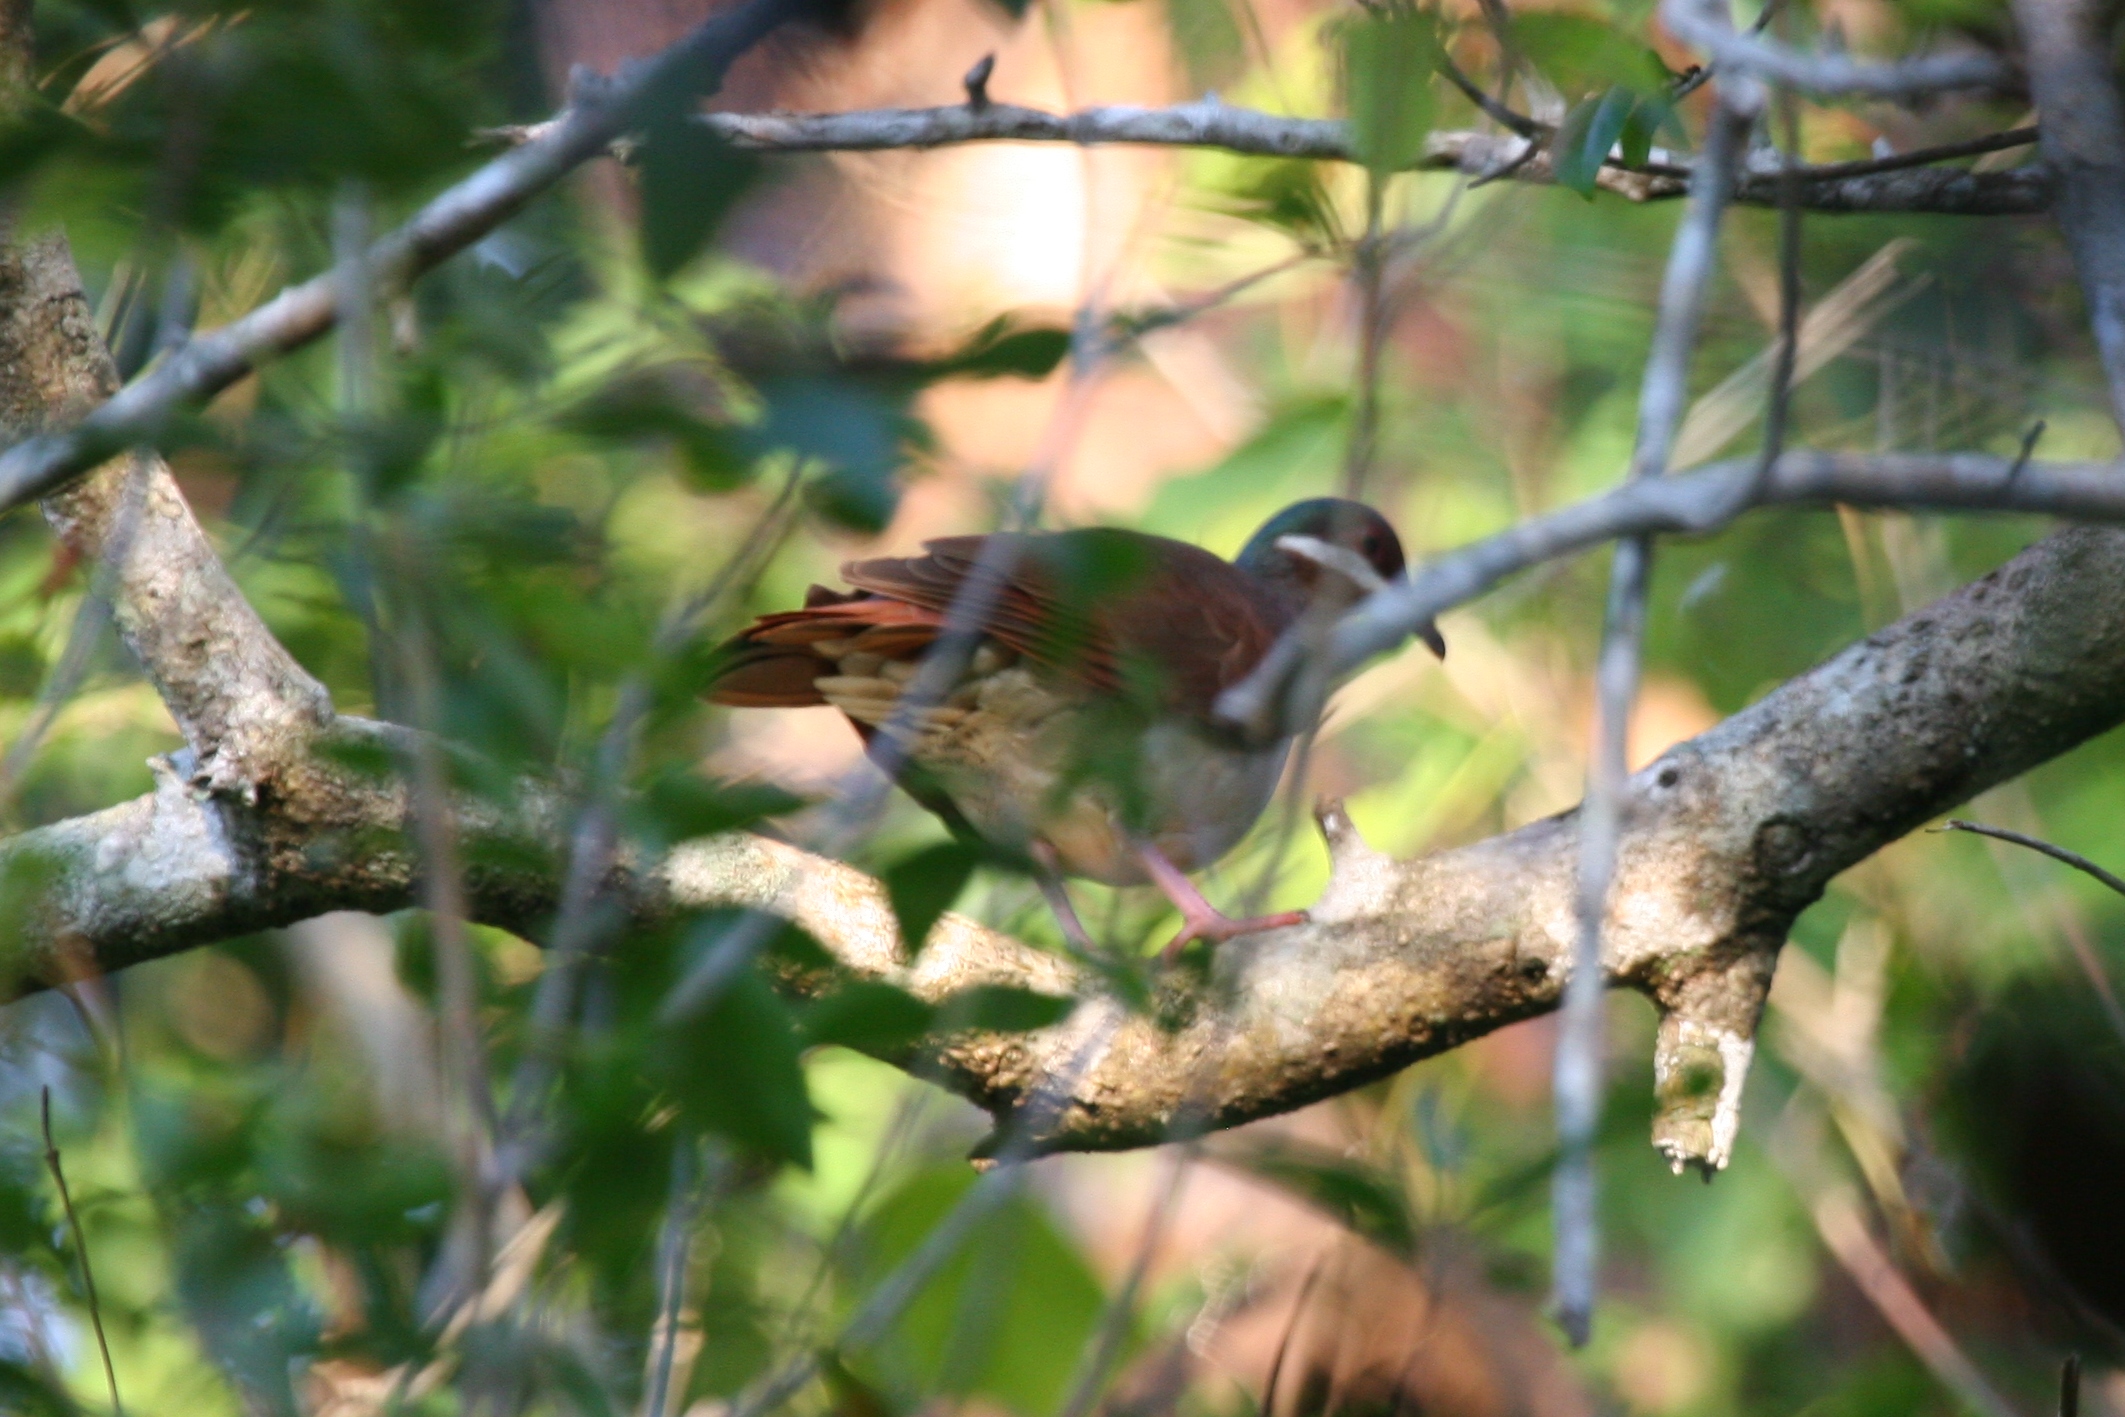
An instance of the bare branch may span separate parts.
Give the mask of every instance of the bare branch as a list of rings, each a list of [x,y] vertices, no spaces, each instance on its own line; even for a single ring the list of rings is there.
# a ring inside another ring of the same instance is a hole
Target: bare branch
[[[162,459],[145,453],[115,460],[47,500],[45,514],[69,552],[98,567],[126,643],[168,706],[194,755],[188,776],[203,789],[254,795],[300,765],[308,738],[331,721],[326,691],[276,641],[229,577]],[[0,426],[18,437],[65,425],[118,389],[116,370],[94,324],[65,237],[53,234],[0,248]]]
[[[1870,212],[1931,213],[1971,216],[2029,215],[2049,211],[2053,200],[2054,175],[2046,165],[2027,165],[2002,172],[1943,166],[1899,166],[1853,175],[1835,175],[1835,164],[1822,168],[1799,167],[1794,175],[1800,186],[1799,207],[1805,211],[1830,214]],[[1734,200],[1738,205],[1772,207],[1779,205],[1780,173],[1749,171],[1736,182]]]
[[[1626,537],[1616,547],[1596,672],[1597,717],[1577,864],[1577,932],[1553,1072],[1560,1151],[1552,1185],[1556,1228],[1554,1283],[1558,1318],[1574,1346],[1583,1346],[1590,1334],[1597,1279],[1596,1181],[1592,1155],[1603,1095],[1603,934],[1616,870],[1630,711],[1637,694],[1653,545],[1649,533]],[[1648,481],[1665,477],[1688,400],[1687,378],[1716,261],[1717,238],[1731,192],[1732,178],[1763,96],[1760,85],[1744,77],[1722,80],[1685,215],[1670,249],[1640,401],[1629,480]],[[1714,1135],[1705,1166],[1722,1166],[1732,1138]]]
[[[2114,417],[2125,427],[2125,115],[2114,74],[2110,13],[2097,0],[2016,0],[2015,19],[2026,44],[2030,86],[2042,118],[2042,154],[2058,181],[2056,215],[2073,257],[2107,380]]]
[[[373,298],[389,299],[420,275],[495,229],[579,165],[600,154],[636,124],[652,101],[713,88],[730,62],[772,30],[801,13],[809,0],[747,0],[708,19],[686,38],[653,58],[630,65],[614,80],[580,82],[569,106],[533,139],[493,160],[427,203],[411,220],[376,243],[364,259]],[[43,496],[133,443],[151,441],[179,410],[202,402],[272,358],[300,347],[326,333],[337,320],[344,280],[337,268],[286,289],[265,305],[209,334],[194,338],[102,404],[69,431],[44,433],[18,443],[0,455],[0,512]]]
[[[1519,523],[1496,535],[1435,559],[1353,609],[1340,624],[1331,643],[1332,666],[1337,674],[1403,642],[1414,629],[1519,571],[1623,537],[1643,533],[1705,533],[1718,529],[1741,510],[1756,458],[1719,462],[1689,473],[1627,484],[1601,496]],[[1797,450],[1781,455],[1762,487],[1759,505],[1840,503],[1863,507],[2035,513],[2087,521],[2125,520],[2125,481],[2113,464],[2027,464],[2017,473],[2014,460],[1978,454],[1878,455]],[[1221,716],[1256,733],[1269,732],[1300,652],[1294,644],[1277,646],[1248,679],[1228,692],[1219,707]]]
[[[59,1195],[80,1263],[84,1292],[100,1354],[115,1417],[125,1417],[96,1290],[88,1245],[64,1175],[61,1154],[52,1132],[50,1087],[41,1090],[41,1118],[45,1163]]]
[[[1909,169],[1964,157],[1971,157],[2036,145],[2040,140],[2040,127],[2027,126],[1984,135],[1976,138],[1879,157],[1840,163],[1806,166],[1794,163],[1791,171],[1805,181],[1823,182]],[[1782,176],[1787,169],[1782,158],[1778,170]],[[1789,144],[1785,155],[1793,155]]]
[[[1989,837],[2025,847],[2068,865],[2088,875],[2119,894],[2125,895],[2125,880],[2083,856],[2042,839],[2011,830],[1958,819],[1949,819],[1936,830],[1965,832]]]
[[[1851,95],[1881,98],[1910,98],[1962,89],[2006,89],[2016,82],[2012,69],[1996,56],[1980,53],[1927,56],[1888,63],[1869,63],[1841,53],[1802,54],[1757,34],[1735,32],[1728,21],[1725,4],[1715,0],[1663,0],[1660,13],[1665,26],[1678,38],[1709,56],[1725,72],[1749,72],[1764,80],[1818,95]]]
[[[1529,138],[1541,137],[1549,131],[1546,125],[1514,110],[1498,98],[1494,98],[1473,81],[1443,50],[1439,56],[1441,73],[1487,116],[1518,135]]]
[[[1344,125],[1338,120],[1284,117],[1204,100],[1165,108],[1098,107],[1062,114],[1012,105],[867,110],[822,114],[703,114],[700,121],[737,146],[763,153],[918,150],[988,141],[1207,147],[1258,156],[1355,162]],[[1986,173],[1924,165],[2028,144],[2027,129],[1864,162],[1798,168],[1804,209],[1831,212],[1935,212],[1972,216],[2042,213],[2050,204],[2050,174],[2041,167]],[[1448,170],[1544,185],[1554,181],[1553,161],[1541,147],[1547,128],[1532,136],[1443,129],[1430,134],[1415,170]],[[1611,161],[1598,171],[1597,185],[1636,202],[1680,198],[1687,191],[1688,157],[1656,152],[1643,169]],[[1748,169],[1736,182],[1733,201],[1750,206],[1777,206],[1779,171]],[[525,142],[546,132],[543,125],[488,130],[490,137]]]

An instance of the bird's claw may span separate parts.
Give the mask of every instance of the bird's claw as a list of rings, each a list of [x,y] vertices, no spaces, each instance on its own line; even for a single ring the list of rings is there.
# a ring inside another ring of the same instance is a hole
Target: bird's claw
[[[1186,946],[1198,940],[1218,944],[1243,935],[1308,923],[1310,916],[1302,910],[1238,919],[1234,919],[1214,910],[1204,913],[1184,913],[1182,930],[1161,950],[1160,960],[1164,963],[1171,964]]]

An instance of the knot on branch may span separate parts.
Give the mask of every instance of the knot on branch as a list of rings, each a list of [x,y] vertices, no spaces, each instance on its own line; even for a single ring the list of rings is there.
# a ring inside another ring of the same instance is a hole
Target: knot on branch
[[[988,107],[991,101],[987,86],[995,67],[996,57],[993,52],[981,58],[967,71],[962,80],[968,108],[978,110]]]
[[[1652,1143],[1676,1174],[1694,1166],[1708,1178],[1730,1162],[1739,1130],[1741,1098],[1776,960],[1777,940],[1750,944],[1732,958],[1704,958],[1694,972],[1677,971],[1656,999],[1662,1010],[1654,1046],[1655,1106]]]
[[[1384,911],[1396,890],[1398,863],[1366,842],[1351,819],[1341,798],[1322,798],[1315,804],[1314,817],[1330,856],[1330,882],[1321,899],[1308,913],[1315,922],[1347,920]]]

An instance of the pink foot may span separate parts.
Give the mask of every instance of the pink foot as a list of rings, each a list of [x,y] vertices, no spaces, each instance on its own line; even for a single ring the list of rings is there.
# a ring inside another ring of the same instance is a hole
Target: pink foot
[[[1211,905],[1177,867],[1149,842],[1137,843],[1136,850],[1150,877],[1181,913],[1183,928],[1161,951],[1160,960],[1170,963],[1188,943],[1201,939],[1215,944],[1250,933],[1306,923],[1309,917],[1303,910],[1239,919],[1228,917]]]
[[[1060,926],[1068,944],[1079,951],[1090,953],[1093,947],[1091,939],[1075,909],[1062,879],[1059,860],[1053,848],[1047,842],[1036,839],[1031,843],[1031,853],[1037,868],[1035,875],[1041,890]]]

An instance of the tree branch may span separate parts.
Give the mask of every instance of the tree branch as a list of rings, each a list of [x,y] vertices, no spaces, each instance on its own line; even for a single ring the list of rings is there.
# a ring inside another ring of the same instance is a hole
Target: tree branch
[[[1355,162],[1345,126],[1340,120],[1284,117],[1206,100],[1162,108],[1108,106],[1062,114],[1011,105],[872,110],[830,114],[706,114],[701,121],[738,146],[765,152],[873,151],[930,148],[989,141],[1210,147],[1247,155]],[[2039,213],[2049,204],[2048,174],[2027,169],[1996,172],[1924,168],[1919,164],[2020,145],[2034,136],[2019,133],[1880,162],[1799,168],[1803,207],[1827,211],[1923,211],[1982,215]],[[1527,137],[1442,129],[1429,135],[1418,170],[1490,171],[1503,166],[1525,152]],[[1603,188],[1637,201],[1678,198],[1687,190],[1687,166],[1667,157],[1638,170],[1610,162],[1596,179]],[[1747,205],[1776,206],[1778,172],[1750,170],[1737,181],[1733,199]],[[1554,180],[1553,161],[1541,152],[1511,173],[1516,180],[1547,185]]]
[[[1654,546],[1649,533],[1625,537],[1615,547],[1595,676],[1596,718],[1576,860],[1576,934],[1552,1077],[1560,1152],[1551,1187],[1555,1230],[1554,1294],[1557,1317],[1574,1347],[1584,1346],[1590,1335],[1597,1280],[1597,1186],[1592,1154],[1601,1114],[1605,1020],[1602,999],[1604,940],[1620,852],[1629,721],[1638,690]],[[1765,99],[1761,85],[1745,74],[1721,77],[1683,220],[1670,247],[1641,393],[1629,481],[1663,479],[1688,402],[1688,376],[1716,260],[1718,236],[1748,136]]]
[[[2107,8],[2091,0],[2017,0],[2013,10],[2027,49],[2030,85],[2042,118],[2042,151],[2045,162],[2057,175],[2056,217],[2072,254],[2107,379],[2114,416],[2125,429],[2125,115],[2112,69],[2113,57]]]
[[[1719,67],[1753,73],[1761,79],[1814,94],[1903,99],[1962,89],[2008,89],[2016,82],[2012,68],[1994,55],[1979,53],[1924,56],[1887,63],[1869,63],[1841,53],[1802,54],[1758,34],[1735,32],[1728,19],[1725,4],[1714,0],[1663,0],[1660,12],[1663,23],[1678,38],[1707,55]]]
[[[1671,1162],[1719,1165],[1729,1156],[1756,1015],[1787,923],[1837,873],[1935,814],[2125,719],[2125,533],[2081,528],[2051,537],[1984,580],[1884,630],[1636,775],[1625,785],[1616,884],[1604,946],[1608,976],[1646,991],[1660,1007],[1658,1139]],[[1092,997],[1070,1021],[1039,1034],[948,1038],[926,1057],[947,1083],[1003,1118],[1101,1029],[1117,1030],[1036,1145],[1044,1151],[1155,1144],[1184,1105],[1221,1127],[1303,1105],[1557,1005],[1575,931],[1576,813],[1435,857],[1397,863],[1368,849],[1340,813],[1327,813],[1333,877],[1309,924],[1226,946],[1207,992],[1174,988],[1167,1021],[1118,1016],[1119,1004]],[[196,794],[164,763],[151,795],[0,844],[0,878],[14,889],[0,965],[14,993],[77,972],[85,955],[106,970],[336,909],[399,910],[419,898],[408,793],[399,783],[320,773],[332,790],[258,804]],[[957,916],[946,916],[910,970],[881,887],[851,868],[766,839],[735,836],[684,845],[662,861],[616,860],[612,890],[645,922],[682,910],[759,907],[799,920],[855,975],[899,980],[930,999],[982,981],[1065,993],[1089,986],[1069,964]],[[1780,499],[1999,505],[2125,518],[2125,488],[2097,468],[2030,465],[2004,490],[1997,459],[1851,459],[1804,453],[1779,460]],[[512,808],[462,801],[470,918],[530,933],[554,910],[567,812],[557,793],[528,784]],[[1646,497],[1636,524],[1686,530],[1691,506],[1720,505],[1756,470],[1753,459],[1624,488],[1578,518],[1622,533],[1619,498]],[[397,753],[404,730],[342,718],[337,733]]]
[[[699,121],[738,147],[768,153],[917,150],[992,141],[1204,147],[1254,156],[1356,162],[1341,120],[1278,116],[1218,102],[1201,101],[1160,108],[1109,106],[1064,113],[995,103],[813,114],[704,113]],[[1803,208],[1826,212],[1928,212],[1965,215],[2028,215],[2049,209],[2051,174],[2038,166],[1990,173],[1923,165],[2028,144],[2035,135],[2019,130],[1983,139],[1862,162],[1798,168]],[[1545,150],[1528,155],[1529,137],[1440,129],[1430,134],[1414,169],[1498,174],[1542,186],[1554,182],[1554,162]],[[1632,201],[1678,199],[1687,191],[1688,159],[1658,152],[1642,169],[1609,162],[1596,174],[1597,185]],[[1779,172],[1774,168],[1745,170],[1736,182],[1732,200],[1745,205],[1777,206]],[[542,125],[487,130],[490,136],[513,142],[533,141],[548,130]]]
[[[418,277],[501,225],[581,163],[600,154],[639,123],[651,104],[713,89],[730,63],[768,33],[807,10],[816,0],[744,0],[708,19],[680,42],[650,59],[630,64],[613,80],[580,79],[567,109],[541,128],[537,137],[491,161],[432,200],[409,221],[374,244],[362,259],[371,299],[388,299]],[[346,279],[337,267],[283,291],[265,305],[212,333],[196,337],[104,402],[69,430],[40,433],[0,453],[0,513],[43,496],[131,445],[152,440],[180,409],[201,403],[272,358],[316,340],[336,323]]]
[[[1352,609],[1338,625],[1330,642],[1330,671],[1337,675],[1403,642],[1416,627],[1484,592],[1511,574],[1622,537],[1652,533],[1700,534],[1715,530],[1752,505],[1840,503],[1860,507],[2035,513],[2085,521],[2125,521],[2125,480],[2113,464],[2043,464],[1976,454],[1858,454],[1797,450],[1783,454],[1748,494],[1760,471],[1757,458],[1722,461],[1685,474],[1630,481],[1606,494],[1516,524],[1498,534],[1434,559]],[[1303,720],[1306,707],[1286,705],[1302,650],[1296,637],[1286,637],[1219,703],[1219,716],[1253,734],[1275,736],[1278,722]]]
[[[145,452],[113,461],[46,500],[45,515],[64,545],[89,566],[103,568],[101,590],[110,595],[120,633],[176,720],[193,753],[189,779],[203,789],[252,795],[308,761],[306,743],[333,718],[327,693],[272,636],[221,564],[162,458]],[[64,236],[53,234],[0,247],[0,427],[18,438],[70,422],[117,391],[116,369],[98,334]]]

